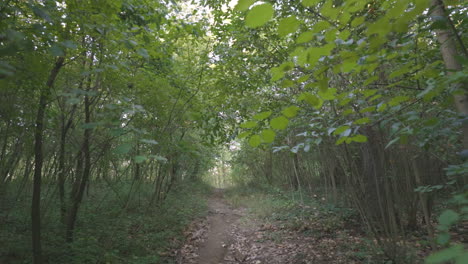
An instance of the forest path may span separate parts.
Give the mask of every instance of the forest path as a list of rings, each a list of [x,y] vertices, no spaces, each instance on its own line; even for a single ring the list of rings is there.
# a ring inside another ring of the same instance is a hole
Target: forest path
[[[213,196],[210,199],[208,203],[209,209],[209,215],[207,220],[209,225],[209,229],[206,235],[206,239],[201,246],[198,253],[199,256],[198,263],[214,264],[223,263],[223,261],[233,237],[232,237],[231,232],[233,231],[233,227],[237,225],[238,220],[242,216],[239,211],[236,211],[226,204],[226,202],[223,198],[223,191],[219,189],[216,189]]]
[[[276,221],[269,221],[264,218],[259,218],[254,215],[249,208],[233,208],[224,198],[224,193],[222,189],[217,189],[209,199],[208,203],[209,209],[208,217],[194,221],[185,234],[186,240],[182,247],[176,251],[176,263],[181,264],[277,264],[292,263],[296,264],[355,263],[363,262],[349,257],[347,253],[352,253],[352,244],[358,242],[359,238],[352,236],[341,230],[334,232],[324,231],[320,224],[301,225],[296,228],[288,226],[286,222]]]
[[[177,258],[177,263],[183,264],[190,263],[209,264],[230,263],[224,260],[233,241],[233,232],[238,225],[241,217],[245,215],[244,209],[235,209],[228,205],[224,198],[223,189],[215,189],[213,194],[208,201],[208,217],[201,222],[197,223],[192,227],[186,242],[179,252]]]
[[[315,263],[330,263],[322,262],[315,257],[307,258],[308,254],[304,254],[314,243],[304,238],[299,238],[297,234],[269,223],[255,217],[249,212],[249,208],[232,208],[224,198],[224,190],[216,189],[208,201],[208,216],[193,223],[186,233],[186,241],[176,254],[176,263],[181,264],[237,264],[241,263],[252,264]],[[304,257],[311,260],[316,262],[304,261]]]

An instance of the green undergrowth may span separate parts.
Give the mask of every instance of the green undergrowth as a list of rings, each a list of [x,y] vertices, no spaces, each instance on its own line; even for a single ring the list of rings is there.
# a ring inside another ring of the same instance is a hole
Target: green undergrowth
[[[131,186],[131,182],[119,182],[111,185],[105,184],[94,184],[85,198],[79,214],[73,243],[64,243],[63,228],[59,221],[58,204],[47,204],[47,200],[44,201],[42,230],[43,250],[47,263],[133,263],[137,264],[152,263],[174,263],[171,251],[179,246],[183,238],[183,232],[189,223],[195,218],[205,215],[207,211],[206,198],[211,191],[211,187],[201,182],[185,182],[174,187],[165,200],[161,203],[150,206],[148,201],[153,189],[153,185],[148,183]],[[31,258],[29,204],[29,197],[23,197],[0,213],[0,263],[31,263]],[[134,192],[127,203],[128,194],[131,188]]]
[[[253,216],[260,219],[267,224],[272,224],[278,228],[272,228],[269,236],[273,240],[281,240],[281,230],[295,231],[300,236],[314,237],[318,242],[322,239],[332,239],[337,241],[338,248],[334,249],[343,252],[348,260],[361,263],[393,263],[386,260],[382,250],[378,247],[370,235],[365,230],[356,211],[350,208],[333,204],[319,193],[313,193],[294,191],[285,191],[271,186],[261,185],[252,187],[248,186],[236,187],[226,190],[225,196],[229,203],[236,207],[245,207],[251,212]],[[317,243],[317,248],[322,247],[321,243]],[[324,251],[330,250],[324,247]]]
[[[320,232],[328,232],[333,230],[346,228],[351,222],[355,222],[357,218],[356,212],[349,208],[343,207],[339,207],[329,202],[319,194],[311,194],[306,192],[292,191],[285,191],[278,188],[261,185],[254,187],[237,187],[226,190],[226,197],[233,206],[240,206],[248,208],[252,213],[258,217],[268,221],[281,221],[288,225],[290,229],[301,229],[308,230],[307,225],[310,223],[320,224]]]

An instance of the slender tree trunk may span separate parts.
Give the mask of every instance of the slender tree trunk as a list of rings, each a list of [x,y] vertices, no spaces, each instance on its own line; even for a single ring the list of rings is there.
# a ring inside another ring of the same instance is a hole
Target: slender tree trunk
[[[34,161],[33,192],[31,211],[32,235],[33,263],[38,264],[43,263],[42,259],[41,238],[40,200],[41,198],[41,184],[43,161],[43,138],[44,128],[46,124],[45,119],[45,113],[47,105],[47,100],[57,76],[64,62],[64,57],[59,57],[56,62],[54,67],[51,71],[45,88],[41,89],[38,108],[35,123],[35,134],[34,157]]]
[[[72,204],[68,216],[67,220],[66,233],[66,238],[67,242],[73,242],[73,234],[78,212],[81,203],[84,195],[84,192],[87,186],[91,171],[91,155],[90,150],[91,128],[85,128],[83,138],[83,144],[81,149],[83,156],[84,161],[82,174],[77,176],[82,178],[77,179],[77,185],[78,189],[73,197]],[[91,121],[91,102],[89,97],[86,93],[84,101],[85,124],[89,124]],[[91,87],[91,76],[89,76],[87,84],[87,91],[90,91]],[[90,59],[92,61],[95,54],[91,54]],[[91,62],[90,66],[90,70],[92,70],[93,63]]]
[[[87,127],[84,131],[84,137],[82,149],[84,158],[84,164],[83,172],[79,181],[79,186],[71,206],[68,218],[66,232],[66,236],[67,242],[73,241],[73,233],[78,211],[90,176],[91,167],[90,146],[91,129]],[[85,99],[85,123],[90,123],[90,102],[88,97],[86,94]]]
[[[454,38],[454,34],[457,32],[452,32],[448,29],[440,29],[436,31],[436,35],[439,42],[441,46],[441,53],[446,67],[448,71],[447,74],[450,75],[457,71],[463,70],[461,65],[457,59],[458,54],[457,49]],[[468,99],[467,88],[463,82],[458,84],[459,89],[466,92],[463,94],[454,94],[454,100],[457,111],[461,114],[467,116],[468,114]],[[449,18],[445,11],[444,4],[442,0],[432,0],[432,11],[431,16],[434,21],[449,21]],[[468,150],[468,125],[464,123],[463,128],[463,148]]]

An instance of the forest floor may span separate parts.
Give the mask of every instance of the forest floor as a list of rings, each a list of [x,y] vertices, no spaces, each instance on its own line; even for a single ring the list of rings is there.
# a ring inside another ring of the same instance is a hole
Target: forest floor
[[[363,244],[362,237],[345,230],[335,230],[331,232],[322,226],[309,226],[301,225],[295,226],[287,223],[292,221],[271,221],[260,215],[246,205],[234,206],[232,197],[225,198],[225,191],[218,188],[208,200],[209,212],[207,217],[194,222],[186,232],[186,240],[184,244],[177,252],[177,263],[189,264],[193,263],[206,264],[216,264],[223,263],[227,264],[240,263],[256,264],[267,263],[304,263],[363,263],[364,259],[359,257],[359,251],[363,248],[354,246]]]

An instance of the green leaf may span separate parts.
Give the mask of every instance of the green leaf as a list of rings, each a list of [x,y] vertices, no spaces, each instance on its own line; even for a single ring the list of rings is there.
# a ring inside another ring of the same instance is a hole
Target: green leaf
[[[141,163],[147,160],[149,158],[145,156],[136,156],[135,155],[134,160],[136,163]]]
[[[347,130],[350,129],[350,126],[345,125],[345,126],[338,127],[336,130],[334,130],[333,134],[336,135],[342,134],[343,133]]]
[[[368,117],[364,117],[364,118],[359,119],[355,121],[354,120],[354,124],[358,125],[362,124],[366,124],[370,122],[370,119]]]
[[[388,105],[384,103],[380,103],[377,108],[378,113],[379,112],[382,112],[386,109]]]
[[[302,83],[306,81],[310,78],[310,75],[306,75],[302,76],[295,81],[298,83]]]
[[[251,28],[256,28],[261,26],[268,22],[273,16],[274,14],[274,10],[272,5],[268,3],[264,3],[253,7],[248,13],[245,20],[246,25]]]
[[[299,101],[303,101],[304,100],[309,104],[317,109],[318,109],[322,106],[323,102],[322,100],[315,95],[311,94],[312,93],[304,92],[306,93],[302,93],[299,97]]]
[[[167,162],[167,158],[157,155],[149,155],[148,158],[154,159],[156,160],[165,163],[163,162]]]
[[[288,35],[289,34],[296,32],[300,25],[300,21],[294,16],[290,16],[282,19],[279,21],[278,32],[278,33],[280,37],[284,37]]]
[[[363,90],[362,93],[364,96],[366,98],[371,96],[378,92],[378,90],[376,89],[365,89],[367,90]]]
[[[259,135],[256,135],[252,136],[249,140],[249,145],[253,147],[256,147],[260,145],[261,143],[261,137]]]
[[[265,119],[271,116],[272,112],[270,111],[265,111],[267,112],[262,112],[257,114],[253,116],[253,118],[258,120],[260,121]]]
[[[257,122],[253,121],[247,121],[240,125],[241,128],[245,128],[247,129],[252,128],[257,126]]]
[[[454,259],[458,256],[462,254],[463,254],[463,250],[464,250],[462,245],[455,245],[451,247],[444,249],[433,254],[428,257],[427,257],[425,262],[428,264],[432,264],[443,263]]]
[[[294,84],[294,82],[288,79],[286,79],[281,82],[281,87],[284,88],[288,88],[293,86]]]
[[[308,7],[313,6],[311,5],[316,5],[322,1],[320,0],[302,0],[302,2],[301,2],[303,6]]]
[[[250,6],[254,3],[255,3],[256,0],[239,0],[236,6],[235,5],[235,10],[238,11],[244,11],[248,10]]]
[[[468,252],[466,249],[465,252],[459,254],[457,258],[456,259],[456,264],[464,264],[468,263]]]
[[[273,81],[273,82],[278,80],[284,77],[285,73],[284,72],[281,68],[277,67],[274,67],[270,69],[272,76],[271,81]]]
[[[48,12],[43,9],[44,8],[39,8],[38,5],[36,5],[32,7],[33,13],[37,16],[45,20],[50,23],[52,23],[53,22]]]
[[[312,40],[314,35],[314,32],[310,31],[307,31],[302,33],[297,37],[296,42],[298,44],[300,44],[308,42]]]
[[[247,131],[240,133],[237,137],[240,139],[244,138],[250,135],[251,133]]]
[[[122,144],[118,146],[114,149],[114,153],[119,154],[127,154],[132,149],[132,145],[129,143],[126,143]]]
[[[343,111],[342,115],[345,116],[349,115],[354,113],[354,110],[352,109],[347,109]]]
[[[146,49],[142,48],[138,48],[140,49],[137,49],[137,53],[143,57],[145,58],[149,58],[149,55]]]
[[[292,70],[294,67],[294,63],[292,62],[286,62],[282,63],[279,67],[282,71],[286,72]]]
[[[450,234],[447,232],[442,232],[438,235],[437,239],[437,243],[441,245],[446,245],[450,240]]]
[[[155,145],[159,143],[155,140],[149,139],[141,139],[140,141],[144,143],[151,144]]]
[[[348,138],[349,137],[342,137],[338,139],[335,143],[335,145],[339,145],[345,142]]]
[[[336,92],[336,88],[330,88],[323,91],[319,91],[318,94],[319,95],[321,99],[326,100],[333,100],[337,97],[335,96]]]
[[[57,56],[64,56],[65,54],[64,50],[59,46],[56,44],[52,44],[52,45],[49,50],[51,54],[51,55],[59,57]]]
[[[454,224],[459,220],[459,214],[454,211],[449,209],[450,210],[445,210],[439,217],[439,222],[441,225],[449,227]]]
[[[352,137],[351,140],[355,142],[362,143],[364,143],[368,141],[368,138],[366,136],[362,135],[356,135]]]
[[[298,111],[300,108],[296,106],[290,106],[290,107],[283,109],[282,114],[283,112],[283,115],[289,118],[292,118],[296,116]]]
[[[75,49],[77,48],[77,44],[73,41],[69,40],[64,40],[66,41],[61,42],[62,46],[70,49]]]
[[[365,17],[363,16],[358,17],[354,18],[352,22],[351,21],[351,26],[353,27],[357,27],[363,24],[365,20]]]
[[[372,111],[376,110],[376,106],[371,106],[360,110],[359,112],[362,113],[372,112]]]
[[[387,103],[391,106],[394,106],[399,105],[399,104],[408,100],[409,100],[409,97],[407,96],[397,96],[393,98]]]
[[[273,130],[267,129],[268,130],[264,130],[261,132],[261,136],[264,142],[267,143],[272,143],[274,140],[276,136],[276,134]]]
[[[385,146],[385,150],[386,149],[395,143],[400,140],[400,137],[397,137],[393,139]]]
[[[289,121],[286,117],[282,116],[279,117],[275,118],[273,118],[270,122],[270,124],[273,129],[282,130],[286,128],[289,122]]]

